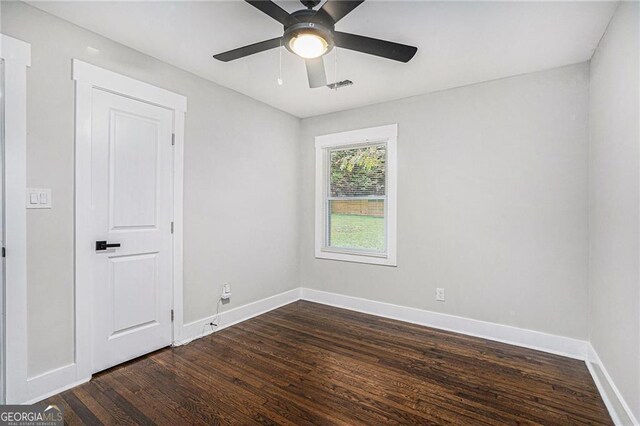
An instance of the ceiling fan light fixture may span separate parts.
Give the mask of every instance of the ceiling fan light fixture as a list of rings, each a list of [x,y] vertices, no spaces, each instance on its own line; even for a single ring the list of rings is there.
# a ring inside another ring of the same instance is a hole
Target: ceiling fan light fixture
[[[334,46],[405,63],[411,60],[417,52],[416,47],[360,35],[335,31],[335,24],[366,0],[326,0],[318,10],[313,9],[323,0],[299,0],[306,8],[289,13],[271,0],[245,0],[246,2],[283,25],[283,35],[214,55],[215,59],[227,62],[272,49],[284,47],[292,53],[304,59],[310,89],[327,86],[323,56],[332,50]]]
[[[299,56],[305,59],[313,59],[323,55],[329,50],[329,43],[322,36],[312,33],[299,33],[291,38],[289,42],[290,50]]]

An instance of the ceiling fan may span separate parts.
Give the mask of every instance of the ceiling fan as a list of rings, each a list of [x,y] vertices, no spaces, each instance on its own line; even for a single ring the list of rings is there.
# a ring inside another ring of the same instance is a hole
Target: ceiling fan
[[[322,0],[299,0],[307,9],[298,10],[290,14],[270,0],[245,0],[245,1],[282,24],[284,28],[283,36],[245,46],[215,55],[214,58],[224,62],[230,61],[274,48],[284,46],[293,53],[305,59],[310,88],[322,87],[327,85],[326,75],[322,56],[329,52],[334,46],[407,63],[418,52],[416,47],[406,45],[359,35],[335,31],[335,24],[365,0],[327,0],[318,11],[313,10]]]

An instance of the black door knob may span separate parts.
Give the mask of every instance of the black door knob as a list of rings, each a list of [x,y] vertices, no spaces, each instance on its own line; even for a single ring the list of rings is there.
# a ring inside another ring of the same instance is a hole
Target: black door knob
[[[114,243],[108,244],[107,241],[96,241],[96,251],[106,250],[108,248],[114,248],[122,246],[119,244],[121,243]]]

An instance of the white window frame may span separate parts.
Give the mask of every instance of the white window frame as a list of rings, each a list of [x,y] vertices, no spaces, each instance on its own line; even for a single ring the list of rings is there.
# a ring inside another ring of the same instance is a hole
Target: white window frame
[[[381,126],[319,136],[315,138],[316,163],[315,192],[316,196],[315,207],[315,258],[324,259],[391,266],[397,266],[397,134],[398,128],[397,124]],[[345,148],[384,144],[386,148],[386,185],[385,190],[386,252],[381,253],[347,249],[331,248],[326,245],[328,234],[327,227],[328,216],[327,212],[328,176],[328,162],[329,150]]]

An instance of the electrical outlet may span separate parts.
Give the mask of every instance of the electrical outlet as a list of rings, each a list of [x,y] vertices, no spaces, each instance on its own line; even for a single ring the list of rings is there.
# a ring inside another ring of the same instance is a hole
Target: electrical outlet
[[[444,302],[445,300],[445,289],[443,288],[436,288],[436,301],[440,301]]]
[[[220,296],[223,302],[229,300],[231,295],[230,284],[226,283],[223,286],[223,290],[221,296]]]

